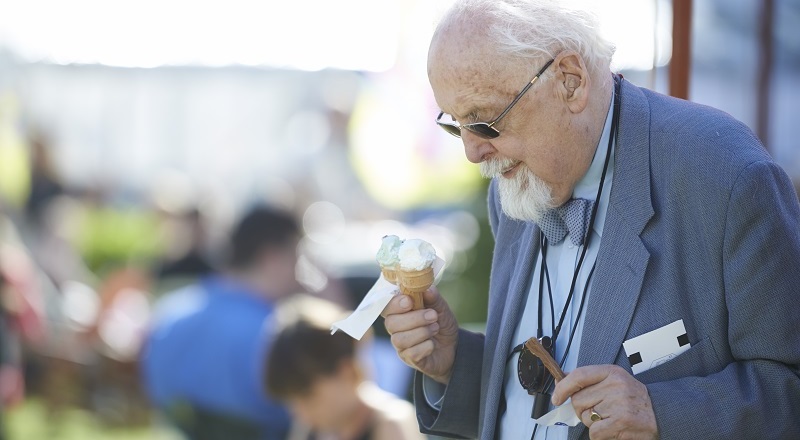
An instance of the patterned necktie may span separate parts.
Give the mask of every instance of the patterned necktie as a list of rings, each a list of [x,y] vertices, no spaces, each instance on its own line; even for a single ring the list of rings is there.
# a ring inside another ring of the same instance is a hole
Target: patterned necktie
[[[566,236],[569,232],[572,244],[576,246],[581,246],[588,229],[591,215],[595,202],[591,200],[583,199],[572,199],[563,205],[545,213],[540,221],[539,226],[550,244],[559,244]]]

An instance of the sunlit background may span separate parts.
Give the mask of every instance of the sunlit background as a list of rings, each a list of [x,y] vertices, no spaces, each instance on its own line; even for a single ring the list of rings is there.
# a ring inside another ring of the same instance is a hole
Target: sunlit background
[[[441,287],[462,321],[480,328],[485,312],[491,242],[485,215],[485,183],[464,156],[461,144],[433,124],[437,111],[426,77],[426,50],[437,16],[452,0],[206,1],[0,0],[0,238],[3,272],[15,274],[24,288],[17,301],[22,323],[18,361],[37,360],[27,371],[28,399],[17,401],[3,417],[10,438],[112,438],[111,432],[95,433],[99,426],[133,426],[136,431],[113,431],[122,438],[154,438],[170,434],[155,429],[143,403],[130,397],[135,375],[131,373],[154,298],[179,282],[156,279],[151,272],[154,266],[197,245],[210,261],[218,261],[226,231],[247,206],[260,201],[289,209],[300,218],[305,232],[298,274],[307,289],[354,306],[363,290],[341,288],[352,280],[374,280],[378,271],[373,258],[383,234],[427,239],[448,264]],[[693,13],[690,99],[725,110],[755,129],[757,117],[760,1],[696,0]],[[604,34],[618,46],[612,67],[636,84],[666,93],[671,52],[672,4],[670,0],[585,0],[577,2],[599,14]],[[799,0],[776,0],[770,33],[774,56],[766,96],[770,111],[767,148],[793,178],[800,177],[800,86]],[[79,423],[37,419],[66,408],[80,408]],[[205,227],[200,243],[187,225],[184,214],[196,208]],[[31,191],[42,177],[56,184],[53,191]]]

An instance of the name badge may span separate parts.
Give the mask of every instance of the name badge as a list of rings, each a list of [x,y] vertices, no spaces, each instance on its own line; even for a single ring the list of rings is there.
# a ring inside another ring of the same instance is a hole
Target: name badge
[[[638,374],[662,364],[680,355],[691,347],[682,319],[665,326],[628,340],[623,343],[624,348],[632,369],[633,374]]]

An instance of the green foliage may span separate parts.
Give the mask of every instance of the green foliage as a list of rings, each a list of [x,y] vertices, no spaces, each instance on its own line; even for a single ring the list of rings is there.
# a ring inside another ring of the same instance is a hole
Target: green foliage
[[[84,213],[76,241],[76,245],[90,269],[96,273],[102,273],[107,267],[133,261],[151,261],[163,252],[164,242],[156,215],[146,210],[106,208],[89,209]]]
[[[482,329],[487,317],[489,278],[493,252],[494,240],[488,220],[486,198],[489,180],[484,180],[482,191],[478,191],[469,208],[478,220],[480,229],[479,239],[473,248],[466,252],[466,266],[464,271],[457,277],[443,279],[439,287],[442,294],[447,300],[457,317],[461,325],[476,330]]]
[[[28,399],[22,405],[8,410],[4,415],[5,430],[8,440],[179,440],[178,436],[165,428],[152,427],[123,428],[103,426],[92,413],[74,408],[66,408],[57,414],[49,414],[43,404],[35,399]]]

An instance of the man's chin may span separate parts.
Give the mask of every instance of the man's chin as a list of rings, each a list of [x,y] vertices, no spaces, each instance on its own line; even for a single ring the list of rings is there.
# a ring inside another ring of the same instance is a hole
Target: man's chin
[[[544,213],[553,208],[551,192],[547,186],[542,182],[531,187],[532,182],[526,179],[520,182],[521,179],[508,179],[500,176],[498,183],[498,187],[501,207],[504,213],[509,217],[517,220],[539,222],[544,214]]]
[[[528,181],[518,182],[515,177],[505,177],[501,174],[497,174],[493,176],[483,176],[488,180],[495,180],[499,185],[506,186],[517,185],[516,191],[525,191],[528,187]]]

